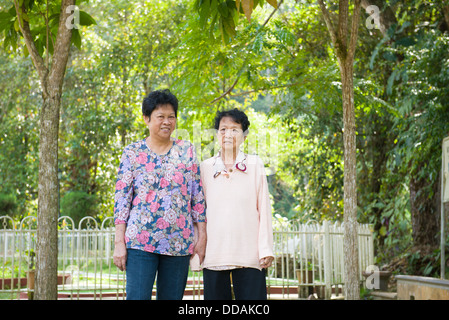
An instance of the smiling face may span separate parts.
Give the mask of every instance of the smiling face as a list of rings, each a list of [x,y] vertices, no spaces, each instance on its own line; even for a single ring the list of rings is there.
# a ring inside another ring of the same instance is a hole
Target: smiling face
[[[163,104],[165,105],[160,105],[152,112],[150,117],[144,116],[144,120],[150,132],[150,136],[154,138],[158,138],[160,140],[169,140],[172,133],[176,127],[176,114],[171,104]]]
[[[223,151],[227,152],[233,150],[236,155],[240,146],[246,138],[242,129],[242,125],[234,121],[232,117],[223,117],[220,121],[219,127],[217,132],[218,138],[219,143]]]

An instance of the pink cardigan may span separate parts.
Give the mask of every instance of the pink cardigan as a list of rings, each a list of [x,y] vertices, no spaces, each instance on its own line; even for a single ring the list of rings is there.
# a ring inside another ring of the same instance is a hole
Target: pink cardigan
[[[202,268],[225,266],[249,267],[260,269],[259,259],[273,255],[273,234],[272,229],[271,206],[266,175],[263,163],[257,155],[247,155],[240,152],[233,168],[227,172],[220,157],[216,156],[201,163],[201,177],[206,203],[207,233],[207,244],[205,258]],[[237,170],[246,168],[246,171]]]

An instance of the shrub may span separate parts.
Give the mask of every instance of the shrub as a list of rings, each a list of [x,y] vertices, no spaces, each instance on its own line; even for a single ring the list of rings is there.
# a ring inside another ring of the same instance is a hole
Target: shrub
[[[61,211],[61,216],[69,216],[74,220],[75,226],[78,226],[80,220],[86,216],[90,216],[95,217],[98,212],[98,203],[96,195],[90,194],[83,191],[72,191],[65,194],[61,199],[60,205]]]
[[[12,217],[17,213],[16,210],[17,210],[18,206],[17,198],[12,194],[8,194],[0,193],[0,216],[5,215],[11,216]]]

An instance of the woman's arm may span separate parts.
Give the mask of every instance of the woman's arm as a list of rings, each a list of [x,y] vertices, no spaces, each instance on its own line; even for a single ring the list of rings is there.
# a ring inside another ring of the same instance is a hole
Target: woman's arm
[[[201,265],[203,261],[205,256],[205,255],[207,240],[206,222],[198,222],[196,224],[198,232],[198,238],[195,243],[194,254],[192,255],[198,254],[200,262]]]
[[[132,198],[133,194],[132,179],[127,178],[128,176],[132,176],[132,171],[133,167],[129,158],[124,149],[120,164],[117,178],[115,194],[114,214],[115,234],[115,246],[113,256],[113,263],[122,271],[126,270],[126,266],[127,252],[125,240],[125,234],[130,211]]]
[[[268,268],[271,264],[274,258],[273,251],[273,241],[272,218],[272,211],[268,188],[268,184],[266,174],[262,160],[258,157],[257,172],[259,175],[257,180],[259,184],[258,189],[258,198],[257,203],[259,215],[259,261],[261,268]]]
[[[115,246],[113,256],[113,261],[116,266],[122,271],[126,270],[127,251],[126,249],[125,238],[126,224],[117,224],[115,228]]]

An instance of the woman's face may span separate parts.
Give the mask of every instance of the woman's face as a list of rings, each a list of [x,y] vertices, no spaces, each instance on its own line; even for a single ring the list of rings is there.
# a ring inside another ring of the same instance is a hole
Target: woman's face
[[[232,117],[223,117],[220,121],[217,136],[218,134],[218,140],[221,147],[224,151],[228,151],[232,149],[237,152],[237,151],[246,138],[246,135],[244,135],[241,124],[234,121]]]
[[[157,107],[152,113],[150,117],[144,116],[144,120],[150,131],[150,136],[156,137],[162,140],[169,140],[172,133],[176,127],[176,115],[174,110],[171,104],[165,104]]]

